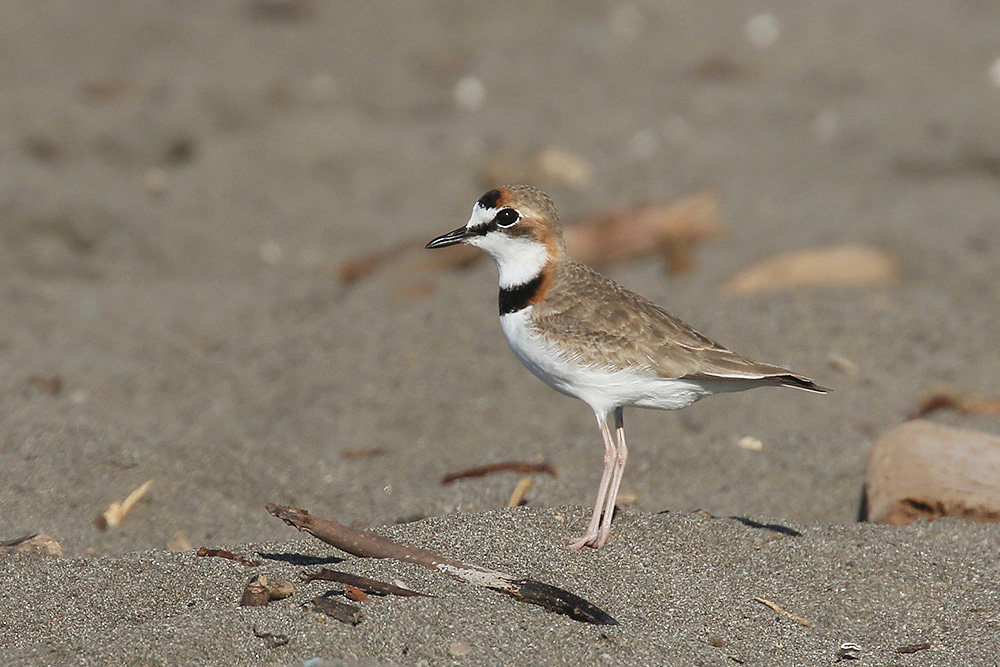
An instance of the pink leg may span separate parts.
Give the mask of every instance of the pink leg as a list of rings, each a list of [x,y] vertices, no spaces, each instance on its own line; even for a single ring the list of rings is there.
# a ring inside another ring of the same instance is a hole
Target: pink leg
[[[604,442],[605,447],[604,466],[590,523],[585,533],[569,545],[571,549],[580,549],[585,546],[596,546],[601,522],[601,515],[609,485],[612,481],[613,471],[617,457],[615,446],[606,420],[607,414],[596,414]]]
[[[617,407],[614,412],[617,441],[617,447],[614,471],[605,501],[603,516],[595,548],[600,548],[606,544],[610,535],[616,500],[623,475],[628,456],[628,450],[625,442],[623,412],[623,408]]]

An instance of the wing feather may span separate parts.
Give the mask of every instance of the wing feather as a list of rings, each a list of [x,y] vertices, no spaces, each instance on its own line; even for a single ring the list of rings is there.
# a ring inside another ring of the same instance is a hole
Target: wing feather
[[[783,368],[754,361],[735,353],[700,333],[659,306],[588,267],[571,259],[553,266],[553,276],[544,300],[536,304],[531,317],[540,331],[559,340],[568,353],[588,364],[618,368],[641,366],[660,377],[674,379],[682,378],[699,380],[784,385],[822,392],[826,390],[808,379]]]

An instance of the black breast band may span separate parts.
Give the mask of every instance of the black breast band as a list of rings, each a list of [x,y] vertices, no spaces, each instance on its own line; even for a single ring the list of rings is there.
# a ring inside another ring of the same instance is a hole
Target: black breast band
[[[530,281],[521,285],[509,288],[501,288],[499,292],[499,312],[500,316],[516,312],[526,307],[537,293],[543,282],[544,274],[540,274]]]

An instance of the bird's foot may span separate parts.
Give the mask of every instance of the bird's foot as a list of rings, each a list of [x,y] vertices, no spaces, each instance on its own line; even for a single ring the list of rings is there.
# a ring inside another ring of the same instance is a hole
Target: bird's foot
[[[596,549],[604,546],[608,540],[607,536],[602,537],[597,530],[592,531],[588,530],[584,535],[573,541],[568,545],[570,549],[579,550],[588,546]]]

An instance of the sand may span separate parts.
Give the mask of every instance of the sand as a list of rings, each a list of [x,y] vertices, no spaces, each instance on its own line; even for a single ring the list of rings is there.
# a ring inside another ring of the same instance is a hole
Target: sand
[[[59,540],[67,558],[13,557],[0,561],[5,598],[0,647],[5,664],[297,664],[311,660],[402,663],[829,664],[844,641],[861,644],[861,664],[992,664],[1000,654],[998,528],[949,520],[900,528],[855,524],[868,448],[876,435],[902,421],[940,383],[975,396],[997,393],[1000,292],[1000,91],[996,79],[998,9],[987,3],[618,3],[322,3],[305,0],[186,3],[51,0],[5,8],[0,66],[0,540],[41,532]],[[348,286],[336,277],[341,262],[403,242],[422,243],[465,222],[471,205],[498,178],[532,178],[570,219],[642,202],[665,202],[706,188],[718,194],[728,237],[699,247],[692,274],[669,276],[657,257],[618,264],[605,271],[736,351],[808,374],[836,391],[827,396],[771,389],[712,398],[677,413],[626,411],[631,456],[612,543],[600,551],[571,552],[562,545],[583,529],[601,467],[601,441],[588,407],[540,384],[509,354],[495,317],[495,268],[483,261],[463,271],[431,272],[405,262]],[[302,605],[335,585],[313,582],[262,609],[235,606],[252,569],[192,553],[203,545],[263,559],[266,575],[293,579],[341,553],[293,532],[262,509],[268,501],[296,506],[453,556],[566,588],[598,604],[621,625],[596,628],[401,563],[349,559],[336,567],[389,580],[402,579],[435,598],[369,600],[359,626],[321,619]],[[716,289],[738,271],[777,252],[846,243],[874,246],[899,258],[900,278],[887,284],[729,296]],[[524,508],[502,509],[520,476],[510,472],[441,486],[444,473],[500,461],[543,459],[560,475],[535,477]],[[551,146],[578,156],[593,170],[585,185],[531,172],[530,157]],[[148,479],[153,488],[118,528],[98,531],[94,518]],[[995,419],[938,413],[935,421],[999,433]],[[812,624],[807,627],[753,600],[764,597]],[[253,628],[289,639],[274,649]],[[759,452],[737,445],[745,435],[761,440]]]

